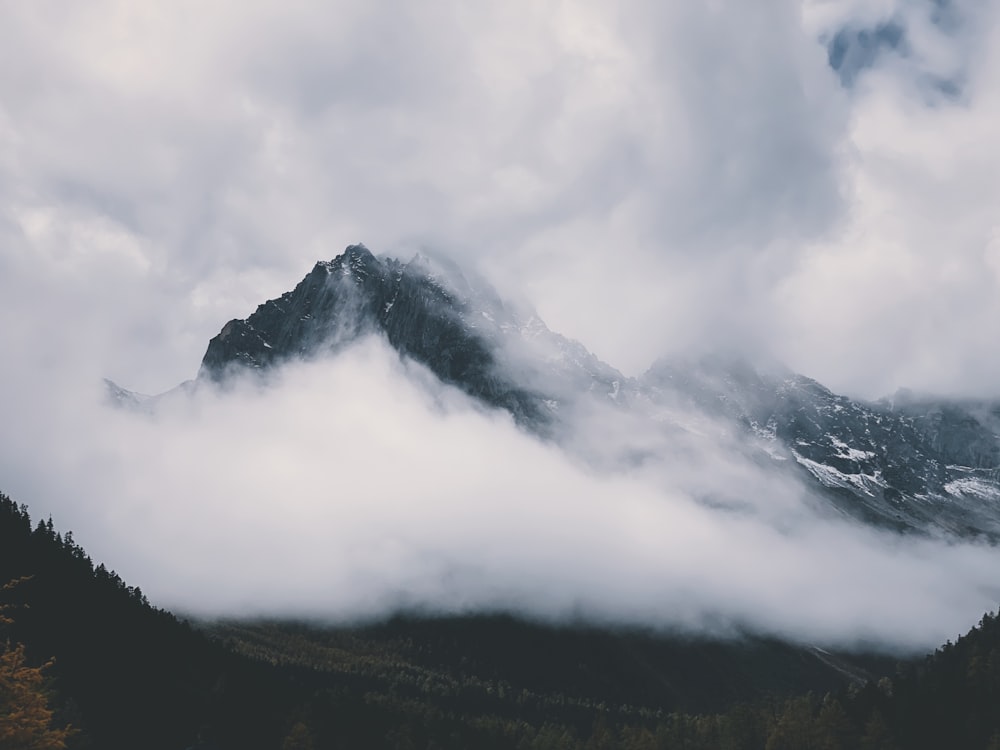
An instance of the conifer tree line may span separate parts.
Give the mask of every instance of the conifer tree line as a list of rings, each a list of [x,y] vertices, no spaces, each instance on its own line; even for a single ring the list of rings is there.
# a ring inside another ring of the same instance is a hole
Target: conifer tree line
[[[597,680],[586,691],[560,685],[560,674],[542,675],[529,684],[502,679],[469,656],[448,653],[475,625],[457,621],[391,624],[369,629],[319,631],[287,623],[232,623],[198,629],[151,605],[139,588],[127,585],[115,572],[91,560],[69,532],[61,535],[50,518],[33,525],[27,509],[0,493],[0,683],[0,750],[124,749],[183,750],[327,749],[446,750],[464,748],[532,750],[738,750],[966,748],[1000,750],[1000,617],[989,612],[969,633],[918,662],[901,664],[868,681],[821,692],[775,694],[731,701],[718,711],[696,712],[623,695]],[[492,628],[506,639],[503,661],[536,647],[537,632],[501,622]],[[722,687],[723,674],[712,670],[703,688]]]

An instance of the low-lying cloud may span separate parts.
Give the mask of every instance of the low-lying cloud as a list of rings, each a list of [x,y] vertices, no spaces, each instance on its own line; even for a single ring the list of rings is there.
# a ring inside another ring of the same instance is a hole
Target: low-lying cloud
[[[999,142],[1000,1],[783,0],[756,7],[743,3],[465,3],[441,0],[404,9],[396,3],[183,2],[154,6],[97,0],[77,9],[60,0],[36,0],[0,9],[0,353],[0,488],[56,523],[161,605],[205,614],[282,613],[353,619],[406,604],[451,610],[507,606],[545,617],[573,616],[691,628],[722,622],[826,643],[868,638],[925,648],[963,631],[995,602],[996,549],[883,535],[828,516],[802,491],[742,458],[740,443],[710,430],[655,430],[612,414],[589,415],[569,454],[541,443],[369,342],[334,361],[289,367],[267,390],[250,384],[165,402],[154,418],[101,407],[100,377],[155,393],[191,376],[208,339],[228,320],[291,288],[314,263],[357,241],[405,259],[419,245],[446,249],[532,300],[547,323],[632,376],[684,346],[763,349],[836,390],[876,398],[899,388],[995,398],[1000,359],[990,341],[1000,317]],[[831,67],[831,44],[898,27],[899,43],[853,58],[850,77]]]
[[[830,645],[874,641],[893,648],[928,648],[969,628],[1000,596],[994,577],[1000,549],[912,538],[873,531],[817,511],[801,488],[766,474],[714,440],[680,431],[649,439],[661,456],[640,466],[607,465],[601,470],[518,429],[504,413],[488,411],[398,356],[379,339],[368,338],[331,359],[287,365],[265,382],[243,379],[223,391],[208,387],[166,396],[152,414],[125,411],[101,404],[99,388],[82,394],[66,376],[55,376],[47,389],[31,388],[15,418],[34,428],[0,437],[0,469],[9,493],[36,513],[49,514],[97,559],[113,567],[160,606],[203,616],[300,616],[342,621],[381,616],[402,607],[445,613],[503,609],[549,620],[575,619],[721,633],[744,629]],[[608,457],[625,438],[604,415],[606,429],[586,438]],[[743,500],[742,507],[699,501],[721,495]]]

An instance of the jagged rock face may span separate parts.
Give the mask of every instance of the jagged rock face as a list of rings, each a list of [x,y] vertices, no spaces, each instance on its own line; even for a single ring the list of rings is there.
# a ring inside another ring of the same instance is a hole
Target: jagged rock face
[[[382,334],[399,353],[425,365],[443,381],[492,406],[508,410],[519,423],[545,434],[561,397],[582,389],[604,388],[613,397],[626,378],[595,358],[580,345],[550,332],[535,316],[525,317],[506,307],[489,286],[473,284],[454,267],[419,256],[409,263],[376,257],[361,245],[354,245],[330,262],[319,262],[294,290],[263,304],[247,319],[230,321],[209,344],[198,378],[223,380],[232,367],[258,369],[295,357],[310,357],[329,352],[367,333]],[[511,346],[513,340],[544,340],[543,349],[565,355],[543,365],[518,355],[526,346]]]
[[[261,369],[294,356],[311,356],[319,351],[353,339],[366,327],[374,327],[374,308],[388,283],[376,273],[383,271],[366,257],[366,252],[343,256],[334,263],[318,263],[296,288],[277,299],[266,301],[246,320],[231,320],[210,342],[202,362],[199,378],[207,377],[220,381],[232,366]],[[355,289],[355,283],[364,283],[370,289]]]
[[[738,425],[761,442],[774,459],[787,462],[826,492],[840,508],[860,518],[903,529],[942,529],[954,533],[1000,535],[1000,404],[964,403],[931,400],[902,404],[860,402],[833,393],[813,380],[786,370],[760,372],[743,361],[714,357],[694,363],[658,362],[639,382],[654,401],[682,397],[697,408]]]

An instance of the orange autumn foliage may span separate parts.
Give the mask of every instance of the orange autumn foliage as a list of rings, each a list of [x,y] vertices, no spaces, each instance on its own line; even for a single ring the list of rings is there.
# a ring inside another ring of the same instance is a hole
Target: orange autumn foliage
[[[4,750],[65,750],[67,740],[77,732],[72,727],[52,728],[53,712],[49,705],[46,676],[44,672],[52,662],[36,667],[28,665],[23,644],[11,645],[8,641],[0,645],[0,747]],[[11,623],[10,618],[2,614],[9,607],[0,605],[0,625]],[[14,581],[4,586],[2,590],[9,590],[20,581]]]

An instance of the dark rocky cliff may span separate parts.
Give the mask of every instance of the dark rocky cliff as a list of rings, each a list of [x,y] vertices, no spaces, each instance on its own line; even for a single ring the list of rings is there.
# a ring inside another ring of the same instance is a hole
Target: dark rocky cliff
[[[295,357],[312,357],[333,351],[367,333],[382,334],[398,352],[426,366],[444,382],[456,386],[489,405],[509,411],[519,423],[542,431],[552,415],[545,404],[547,396],[515,382],[498,364],[498,344],[467,321],[489,291],[483,290],[481,296],[459,273],[447,278],[435,273],[421,256],[408,263],[375,257],[364,245],[353,245],[332,261],[320,263],[290,292],[262,304],[246,320],[231,320],[209,344],[198,377],[222,381],[233,368],[261,369]],[[495,307],[500,300],[486,299]]]

